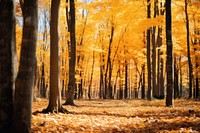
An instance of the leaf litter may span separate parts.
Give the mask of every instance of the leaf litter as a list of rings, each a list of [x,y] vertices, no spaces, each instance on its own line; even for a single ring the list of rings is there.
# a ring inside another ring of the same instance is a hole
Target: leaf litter
[[[175,107],[165,107],[165,100],[155,100],[151,101],[139,100],[98,100],[75,100],[75,104],[78,106],[63,106],[71,113],[67,114],[59,113],[40,114],[32,115],[32,133],[67,133],[69,132],[76,133],[80,132],[87,133],[95,132],[94,133],[113,133],[117,132],[124,133],[146,133],[144,132],[152,133],[156,132],[161,133],[196,133],[200,132],[200,102],[198,101],[180,99],[175,101]],[[47,107],[48,101],[44,99],[37,99],[33,104],[33,112],[42,110]]]

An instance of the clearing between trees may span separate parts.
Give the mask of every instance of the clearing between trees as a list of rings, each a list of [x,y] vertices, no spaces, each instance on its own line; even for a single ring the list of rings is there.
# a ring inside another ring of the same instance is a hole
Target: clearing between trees
[[[192,133],[196,133],[200,132],[200,102],[191,100],[180,99],[174,101],[174,107],[165,107],[165,100],[155,100],[151,101],[141,100],[98,100],[76,100],[74,101],[77,106],[63,106],[70,112],[69,114],[57,113],[43,114],[39,113],[32,116],[32,133],[57,132],[55,133],[74,132],[93,132],[97,133],[103,132],[107,133],[116,132],[128,133],[132,132],[139,133],[137,132],[146,133],[144,132],[152,133],[156,132],[173,133],[179,132]],[[37,111],[41,111],[48,105],[48,101],[44,99],[37,99],[33,104],[33,112]]]

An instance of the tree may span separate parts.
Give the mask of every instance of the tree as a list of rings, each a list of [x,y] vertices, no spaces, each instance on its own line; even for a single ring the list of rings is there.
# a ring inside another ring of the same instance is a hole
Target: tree
[[[60,82],[60,74],[59,70],[60,65],[59,60],[59,27],[58,29],[59,21],[59,14],[60,4],[60,0],[52,0],[51,5],[51,11],[50,30],[50,92],[49,103],[47,109],[43,110],[44,113],[49,112],[62,112],[64,113],[68,111],[62,107],[61,101]]]
[[[166,0],[166,36],[167,52],[167,59],[166,63],[167,75],[167,91],[166,102],[166,106],[173,106],[173,100],[172,102],[173,94],[173,73],[172,69],[173,65],[171,64],[173,64],[172,60],[173,62],[173,58],[172,51],[173,53],[172,37],[172,27],[171,22],[172,24],[171,19],[171,0]]]
[[[15,84],[14,108],[13,125],[13,132],[20,132],[25,133],[30,132],[31,128],[31,121],[32,99],[34,84],[35,75],[36,57],[36,44],[37,40],[38,24],[38,1],[36,0],[34,1],[24,0],[24,2],[20,4],[23,6],[21,7],[23,12],[23,35],[21,49],[20,63],[19,70]]]
[[[95,51],[92,51],[92,55],[93,53],[92,58],[92,67],[90,79],[89,83],[88,92],[88,98],[91,99],[91,89],[93,77],[94,70],[95,56]]]
[[[150,37],[151,33],[151,29],[149,27],[147,30],[147,67],[148,71],[147,69],[148,77],[148,83],[147,98],[148,100],[151,100],[152,95],[151,97],[151,90],[152,92],[151,87],[151,51],[150,53],[151,49],[150,42],[151,38]],[[151,18],[151,7],[150,0],[147,0],[147,5],[148,3],[147,10],[147,18]]]
[[[15,1],[11,0],[3,0],[1,1],[0,2],[0,50],[0,131],[3,132],[7,133],[11,132],[13,111],[13,96],[14,86],[16,71],[16,58],[15,37]]]
[[[190,48],[190,32],[189,25],[188,10],[188,0],[185,0],[185,11],[186,21],[186,25],[187,37],[186,35],[187,39],[187,51],[188,61],[189,75],[189,98],[192,98],[192,89],[193,75],[192,63],[191,59]]]
[[[76,58],[76,42],[75,25],[75,4],[74,0],[70,0],[70,6],[69,17],[67,17],[68,19],[68,27],[70,34],[69,52],[69,76],[68,89],[66,93],[66,100],[64,104],[65,105],[75,105],[73,100],[74,98],[75,86],[76,88],[75,83],[75,74]],[[68,8],[66,11],[68,12]],[[68,0],[67,1],[68,3]]]

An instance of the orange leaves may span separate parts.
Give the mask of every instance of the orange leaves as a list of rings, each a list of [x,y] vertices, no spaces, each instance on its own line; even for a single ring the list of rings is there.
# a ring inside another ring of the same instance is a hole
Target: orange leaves
[[[68,114],[64,114],[60,113],[56,114],[41,114],[33,115],[32,120],[32,132],[82,132],[132,132],[190,132],[199,132],[200,130],[199,123],[200,125],[200,103],[197,101],[175,100],[175,108],[169,108],[165,107],[165,101],[163,100],[146,101],[140,100],[84,100],[80,101],[74,101],[79,107],[66,106],[64,107],[72,113]],[[43,100],[38,101],[40,102],[33,102],[33,110],[42,110],[43,107],[46,106],[47,102]]]

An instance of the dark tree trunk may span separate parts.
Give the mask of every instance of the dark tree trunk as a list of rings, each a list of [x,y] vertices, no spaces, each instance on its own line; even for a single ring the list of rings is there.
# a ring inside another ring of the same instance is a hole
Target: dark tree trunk
[[[151,29],[149,27],[147,30],[147,66],[148,72],[147,70],[148,78],[148,86],[147,95],[147,99],[150,100],[152,99],[152,95],[151,92],[152,94],[151,79],[151,48],[150,43],[151,39],[150,37],[151,33]],[[147,0],[148,5],[147,8],[147,18],[151,18],[151,7],[150,0]]]
[[[47,89],[45,83],[46,82],[45,79],[45,73],[44,62],[42,62],[42,73],[41,77],[42,75],[41,80],[41,84],[40,91],[40,95],[42,98],[46,98],[46,91]]]
[[[37,41],[38,23],[38,2],[37,0],[33,1],[25,0],[22,8],[23,10],[23,36],[21,50],[19,72],[16,80],[15,89],[14,107],[13,132],[17,132],[26,133],[31,131],[31,123],[32,103],[32,97],[33,93],[35,76],[35,72],[36,68],[35,69],[36,63],[36,45]]]
[[[178,98],[179,96],[179,91],[178,78],[178,70],[177,65],[176,56],[174,56],[174,99]]]
[[[188,12],[188,8],[187,10],[188,6],[188,0],[185,0],[185,9],[186,23],[187,38],[187,52],[188,60],[189,74],[189,98],[192,98],[192,87],[193,85],[192,86],[193,78],[193,71],[191,59],[190,50],[190,34],[189,23]]]
[[[100,66],[100,80],[99,93],[99,98],[102,99],[103,97],[104,86],[103,81],[103,66]]]
[[[142,68],[142,83],[141,96],[142,99],[145,99],[145,65],[143,65]]]
[[[157,43],[157,45],[159,49],[157,51],[157,95],[160,100],[161,97],[161,99],[165,97],[161,96],[161,88],[162,90],[161,85],[162,87],[161,82],[162,84],[161,80],[162,82],[162,76],[161,78],[162,74],[162,70],[161,67],[162,69],[161,64],[162,66],[161,61],[162,60],[161,57],[162,59],[161,55],[163,54],[160,49],[160,48],[162,45],[162,27],[158,27]]]
[[[155,40],[156,28],[157,27],[153,26],[152,35],[152,86],[153,88],[152,89],[153,97],[157,98],[158,96],[157,92],[156,79],[156,41]]]
[[[163,99],[164,99],[165,94],[164,91],[164,62],[162,57],[161,59],[161,64],[160,68],[161,66],[160,71],[160,98]]]
[[[1,0],[0,3],[0,54],[0,131],[4,133],[10,133],[12,128],[13,108],[13,98],[14,84],[16,75],[16,71],[15,66],[16,68],[17,62],[15,40],[15,1],[11,0]]]
[[[179,84],[180,88],[180,91],[179,98],[182,98],[183,93],[182,88],[183,88],[182,77],[182,70],[181,59],[181,55],[179,58],[179,64],[180,68],[179,72],[180,76],[180,86]]]
[[[171,64],[173,64],[172,60],[173,62],[173,57],[172,52],[173,54],[172,36],[172,32],[171,11],[171,0],[166,0],[166,36],[167,52],[167,59],[166,63],[167,75],[167,91],[166,102],[166,106],[173,106],[173,99],[172,101],[173,97],[173,70],[172,72],[173,65]]]
[[[78,97],[79,99],[83,98],[83,80],[81,77],[80,83],[79,85],[78,83]],[[82,73],[80,71],[80,78],[81,76],[82,78]]]
[[[69,52],[70,50],[69,54],[70,58],[69,56],[69,76],[68,89],[66,93],[66,100],[64,104],[65,105],[76,105],[74,104],[74,100],[75,86],[76,88],[75,83],[76,82],[75,75],[76,58],[76,44],[75,27],[75,4],[74,0],[70,0],[70,8],[68,26],[70,34],[70,43]]]
[[[128,65],[126,59],[125,61],[125,85],[124,94],[124,98],[127,99],[128,97]]]

